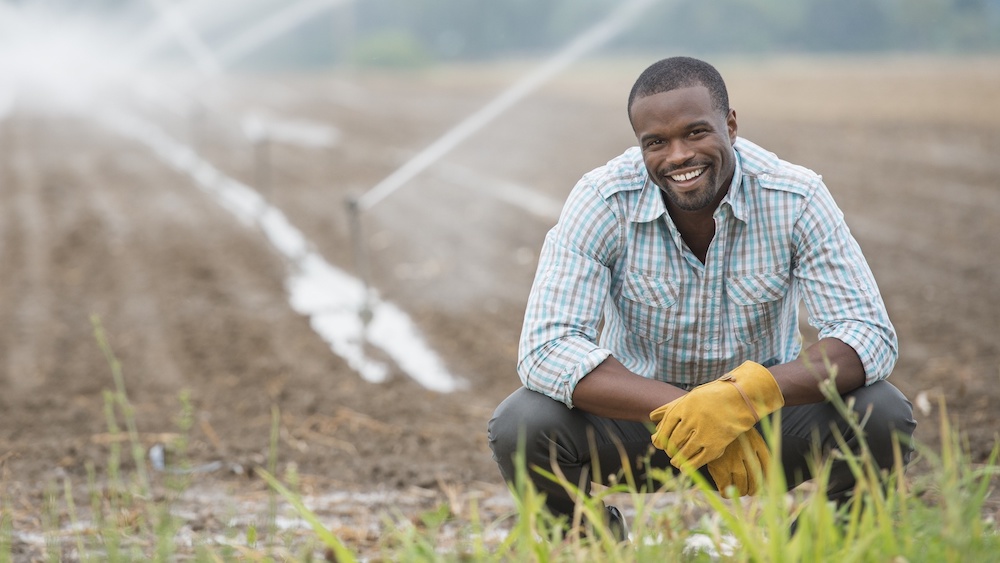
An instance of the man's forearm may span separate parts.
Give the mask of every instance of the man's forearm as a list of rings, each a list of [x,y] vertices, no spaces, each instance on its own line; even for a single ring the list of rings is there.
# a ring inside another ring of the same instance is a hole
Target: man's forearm
[[[589,413],[604,417],[645,422],[649,422],[649,413],[659,407],[685,394],[683,390],[661,381],[646,378],[630,371],[613,357],[609,357],[578,382],[573,393],[573,401],[574,407]]]
[[[843,342],[833,338],[825,338],[808,347],[798,360],[768,368],[780,387],[786,406],[821,402],[826,399],[820,389],[820,383],[829,379],[831,374],[831,367],[835,367],[836,373],[835,382],[839,393],[843,394],[863,386],[865,382],[865,372],[863,364],[855,350]]]
[[[667,383],[643,377],[630,371],[613,357],[609,357],[576,384],[573,394],[573,406],[586,412],[605,417],[646,422],[651,411],[684,395],[685,391]],[[846,393],[864,385],[865,375],[863,364],[854,349],[837,339],[827,338],[812,345],[795,361],[769,368],[780,388],[787,406],[825,401],[825,397],[820,389],[820,383],[831,376],[829,366],[836,366],[836,385],[839,393]]]

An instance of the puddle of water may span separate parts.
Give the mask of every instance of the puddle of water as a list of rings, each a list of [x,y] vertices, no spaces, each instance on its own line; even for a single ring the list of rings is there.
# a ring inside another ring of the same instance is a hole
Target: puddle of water
[[[359,280],[328,263],[280,210],[270,205],[253,189],[225,175],[201,158],[190,148],[172,138],[155,125],[130,115],[109,112],[102,120],[112,129],[149,147],[159,158],[172,167],[191,176],[198,186],[245,225],[260,229],[274,248],[290,262],[290,273],[285,282],[292,308],[301,314],[309,316],[311,327],[330,345],[333,352],[342,358],[368,382],[385,382],[389,372],[388,366],[367,356],[364,346],[366,342],[381,349],[406,373],[426,388],[440,392],[448,392],[465,387],[466,382],[450,374],[438,356],[425,344],[412,320],[394,304],[381,300],[373,291],[370,298],[373,317],[366,328],[358,314],[364,304],[365,288]]]

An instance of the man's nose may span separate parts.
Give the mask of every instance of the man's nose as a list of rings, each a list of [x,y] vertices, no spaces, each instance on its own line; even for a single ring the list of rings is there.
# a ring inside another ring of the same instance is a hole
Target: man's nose
[[[685,164],[694,157],[694,151],[690,143],[684,140],[675,140],[670,143],[667,148],[666,159],[671,165],[679,167]]]

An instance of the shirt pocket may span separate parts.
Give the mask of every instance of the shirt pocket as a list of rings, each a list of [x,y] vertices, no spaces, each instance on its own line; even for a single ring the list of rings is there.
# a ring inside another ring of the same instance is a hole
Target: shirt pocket
[[[789,289],[789,277],[787,273],[758,273],[745,275],[735,275],[727,278],[726,287],[732,315],[732,328],[738,340],[746,344],[754,344],[763,339],[773,339],[780,322],[779,316]]]
[[[646,339],[659,343],[667,341],[673,337],[676,324],[679,284],[676,280],[651,276],[635,272],[627,272],[624,278],[619,303],[619,309],[625,326],[629,331]]]

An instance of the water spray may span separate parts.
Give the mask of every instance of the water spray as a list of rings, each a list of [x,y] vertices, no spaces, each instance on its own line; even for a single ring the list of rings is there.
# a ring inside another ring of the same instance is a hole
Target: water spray
[[[485,106],[462,121],[413,157],[394,172],[366,192],[347,201],[354,250],[364,256],[357,256],[356,263],[368,265],[369,259],[368,249],[362,238],[360,213],[372,208],[443,157],[462,142],[483,128],[510,108],[540,87],[544,83],[582,57],[609,42],[630,26],[643,12],[659,0],[632,0],[616,8],[610,15],[581,34],[554,55],[502,92]],[[371,304],[367,301],[362,305],[361,314],[363,318],[371,316]],[[366,280],[365,295],[370,293]]]
[[[247,29],[220,47],[216,53],[223,64],[231,64],[236,61],[243,58],[263,45],[277,37],[286,33],[303,22],[332,7],[352,2],[355,0],[305,0],[292,4],[263,20],[257,25]]]
[[[190,23],[173,4],[160,0],[150,0],[162,21],[167,25],[172,35],[183,49],[191,56],[200,72],[208,76],[214,76],[220,73],[222,68],[219,60]]]

